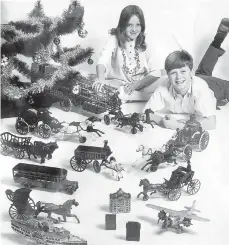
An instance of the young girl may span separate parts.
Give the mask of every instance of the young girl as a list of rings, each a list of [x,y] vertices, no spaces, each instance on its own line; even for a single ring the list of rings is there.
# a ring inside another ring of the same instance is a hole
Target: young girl
[[[120,89],[120,97],[124,100],[148,100],[151,94],[157,86],[154,82],[159,78],[152,75],[153,71],[151,61],[145,41],[145,21],[143,12],[137,5],[129,5],[122,10],[117,28],[111,29],[110,34],[111,34],[104,47],[100,57],[96,68],[97,72],[97,79],[93,85],[94,90],[100,91],[103,85],[106,84]]]

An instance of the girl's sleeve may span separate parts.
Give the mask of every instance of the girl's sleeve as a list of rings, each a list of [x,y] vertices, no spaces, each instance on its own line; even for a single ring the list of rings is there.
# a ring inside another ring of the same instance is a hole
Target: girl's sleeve
[[[112,52],[113,53],[117,47],[117,41],[115,36],[113,35],[111,35],[107,40],[103,48],[97,63],[97,65],[101,64],[102,66],[103,64],[106,69],[111,65]]]

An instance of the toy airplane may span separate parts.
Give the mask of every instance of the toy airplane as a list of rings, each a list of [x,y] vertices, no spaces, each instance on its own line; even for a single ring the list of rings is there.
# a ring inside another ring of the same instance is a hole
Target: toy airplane
[[[200,212],[199,210],[195,209],[195,207],[196,201],[193,201],[193,203],[191,207],[184,206],[185,210],[178,211],[158,206],[150,204],[146,204],[147,207],[155,209],[160,211],[158,214],[158,223],[161,219],[163,221],[162,226],[162,228],[168,230],[166,229],[171,228],[175,229],[178,234],[182,233],[183,229],[183,226],[188,227],[192,225],[191,220],[203,221],[206,222],[211,220],[197,216],[194,212]]]

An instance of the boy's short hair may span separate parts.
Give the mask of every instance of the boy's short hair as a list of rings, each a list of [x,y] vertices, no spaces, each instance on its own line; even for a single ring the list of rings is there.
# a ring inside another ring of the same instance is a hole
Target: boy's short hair
[[[186,64],[192,71],[193,67],[193,59],[191,55],[186,51],[184,50],[178,50],[173,52],[168,55],[165,61],[165,69],[168,74],[171,70],[181,68],[185,66]]]

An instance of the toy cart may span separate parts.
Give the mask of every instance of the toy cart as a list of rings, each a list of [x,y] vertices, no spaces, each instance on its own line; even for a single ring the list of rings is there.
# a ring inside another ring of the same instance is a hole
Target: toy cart
[[[76,148],[74,152],[74,156],[71,158],[70,163],[71,166],[75,171],[80,172],[84,171],[87,167],[87,165],[93,161],[93,167],[96,173],[99,173],[101,170],[101,166],[110,167],[106,164],[109,164],[108,158],[111,154],[112,153],[108,145],[106,140],[105,143],[104,147],[100,147],[88,146],[80,145]],[[100,164],[99,160],[102,160]]]
[[[174,139],[169,140],[166,145],[167,149],[172,145],[178,147],[184,147],[188,144],[191,145],[192,149],[196,151],[203,151],[208,146],[209,140],[209,133],[203,129],[200,123],[195,119],[195,115],[191,115],[189,120],[186,123],[183,129],[179,130],[178,128],[173,138]]]
[[[149,199],[148,193],[149,191],[151,196],[153,193],[160,192],[168,196],[169,201],[175,201],[179,199],[181,195],[181,189],[185,186],[187,186],[187,192],[189,195],[193,195],[197,193],[200,189],[201,183],[198,179],[193,179],[194,173],[196,172],[192,171],[186,172],[187,171],[182,171],[183,167],[178,167],[172,174],[169,180],[164,179],[164,183],[160,184],[150,184],[150,182],[146,179],[142,179],[140,182],[139,186],[143,186],[143,192],[140,192],[137,197],[139,197],[142,193],[143,195],[143,200],[146,201]]]
[[[14,156],[19,159],[22,159],[26,150],[27,147],[33,143],[30,142],[31,138],[32,137],[20,137],[12,134],[8,132],[5,132],[1,134],[0,143],[1,141],[1,153],[6,156],[12,151],[13,151]]]
[[[25,188],[19,188],[21,189],[17,189],[14,193],[12,190],[7,189],[5,192],[7,197],[12,203],[9,209],[9,214],[12,220],[13,219],[26,220],[34,216],[36,208],[35,207],[35,203],[32,198],[31,199],[29,195],[31,191],[32,190]]]

